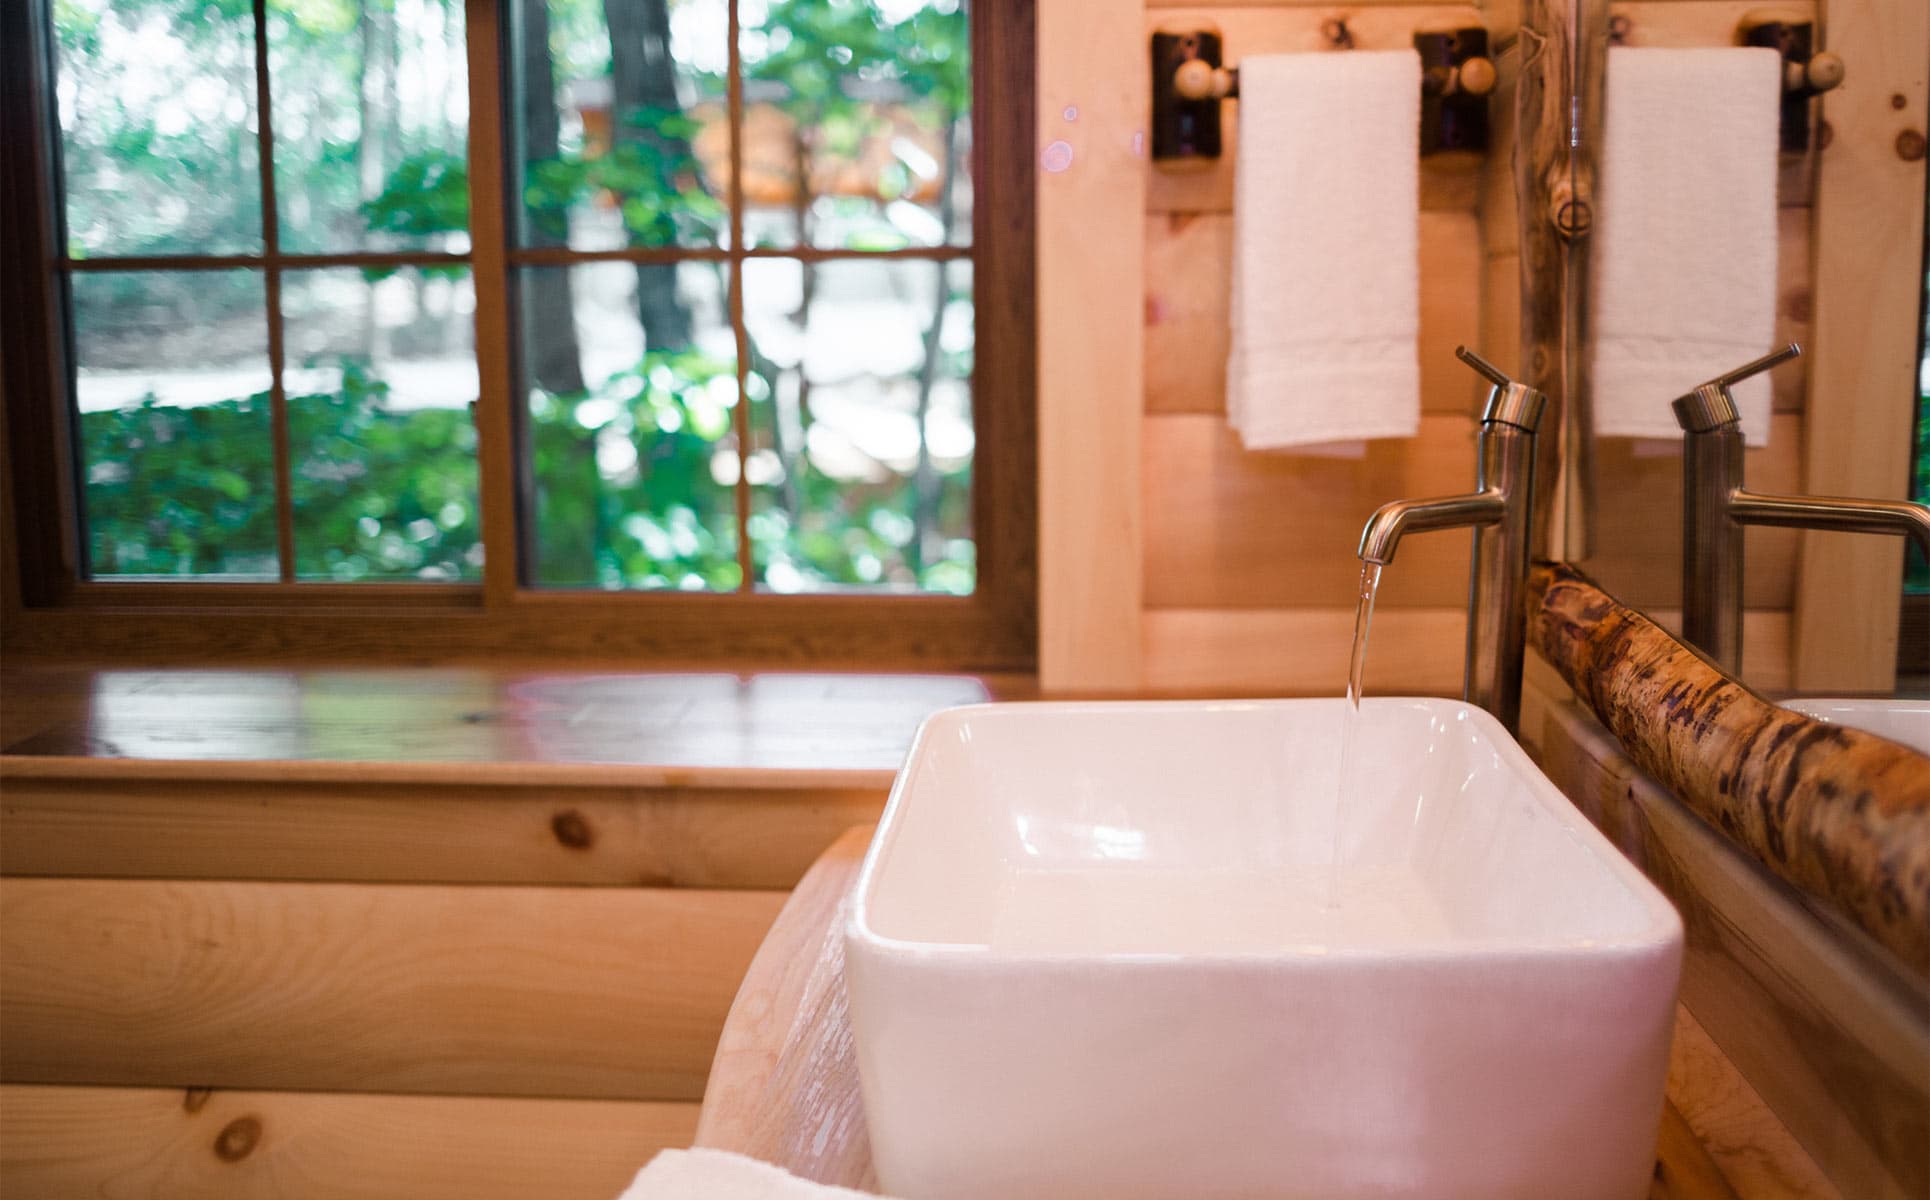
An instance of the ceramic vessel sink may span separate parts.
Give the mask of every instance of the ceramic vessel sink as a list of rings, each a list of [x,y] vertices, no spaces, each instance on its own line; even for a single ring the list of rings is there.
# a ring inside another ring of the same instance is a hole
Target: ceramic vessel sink
[[[1682,927],[1673,908],[1555,789],[1489,714],[1458,702],[1375,698],[1364,705],[1359,736],[1360,798],[1341,827],[1341,871],[1331,871],[1342,702],[1006,704],[941,711],[922,726],[861,873],[845,943],[851,1012],[875,1167],[885,1191],[908,1198],[1131,1197],[1645,1197],[1649,1188],[1681,956]]]
[[[1821,720],[1840,724],[1878,735],[1900,743],[1925,754],[1930,754],[1930,700],[1880,699],[1801,699],[1781,701],[1782,706]]]

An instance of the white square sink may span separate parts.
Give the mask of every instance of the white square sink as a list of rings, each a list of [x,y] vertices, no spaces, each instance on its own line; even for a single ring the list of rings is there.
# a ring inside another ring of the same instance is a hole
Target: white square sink
[[[1892,740],[1924,754],[1930,754],[1930,700],[1869,698],[1806,698],[1781,701],[1782,706],[1820,720],[1859,729]]]
[[[1488,713],[1455,701],[1370,698],[1363,707],[1357,755],[1362,797],[1343,824],[1339,880],[1330,868],[1343,700],[999,704],[938,712],[921,727],[862,870],[846,935],[846,977],[874,1163],[884,1191],[910,1200],[1394,1196],[1637,1200],[1649,1191],[1681,958],[1682,928],[1674,909],[1550,783]]]

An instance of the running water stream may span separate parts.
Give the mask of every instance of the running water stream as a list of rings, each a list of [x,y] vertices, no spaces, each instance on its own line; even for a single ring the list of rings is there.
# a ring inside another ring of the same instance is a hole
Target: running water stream
[[[1364,665],[1382,564],[1363,561],[1360,578],[1355,626],[1346,691],[1347,708],[1343,711],[1332,830],[1332,852],[1328,873],[1326,907],[1332,909],[1339,906],[1343,831],[1347,813],[1355,806],[1351,801],[1357,789],[1354,785],[1354,753],[1363,685]]]

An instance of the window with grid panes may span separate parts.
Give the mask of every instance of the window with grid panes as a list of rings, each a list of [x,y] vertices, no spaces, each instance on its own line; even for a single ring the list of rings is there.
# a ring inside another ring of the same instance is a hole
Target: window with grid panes
[[[1002,515],[985,489],[987,424],[1013,439],[1029,430],[1029,412],[988,421],[974,387],[983,348],[973,286],[987,278],[978,168],[990,159],[974,138],[975,48],[988,44],[962,0],[54,0],[44,5],[47,155],[75,584],[142,583],[408,584],[495,596],[559,591],[972,597],[986,586],[983,527]],[[1030,515],[1022,453],[1001,481]],[[1010,586],[1029,582],[1015,528]],[[1008,213],[1030,193],[1012,178]]]

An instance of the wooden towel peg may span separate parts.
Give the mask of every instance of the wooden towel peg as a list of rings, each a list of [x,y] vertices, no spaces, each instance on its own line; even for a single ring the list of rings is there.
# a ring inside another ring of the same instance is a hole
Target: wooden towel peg
[[[1781,149],[1787,153],[1804,153],[1809,147],[1810,99],[1843,83],[1847,68],[1841,57],[1832,52],[1814,50],[1814,25],[1800,10],[1764,9],[1747,12],[1738,25],[1738,41],[1743,45],[1777,50],[1783,57],[1783,94],[1781,110]]]

